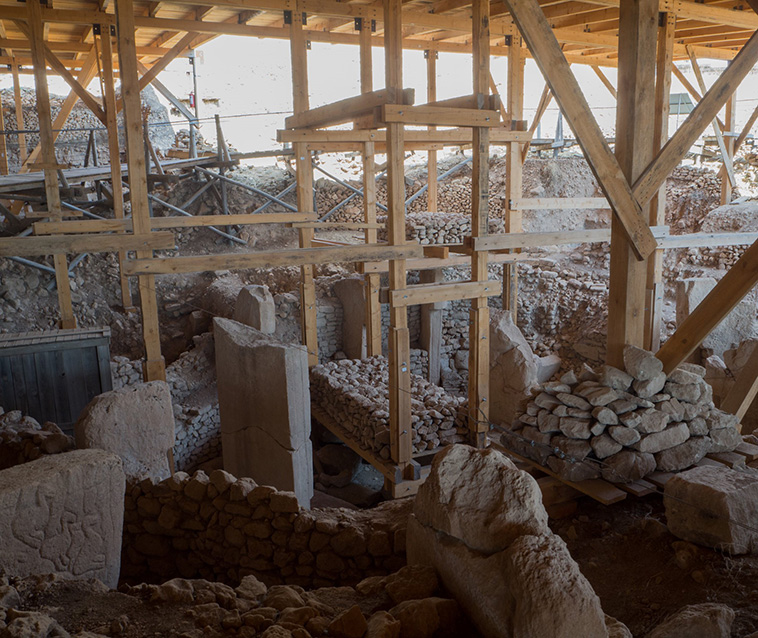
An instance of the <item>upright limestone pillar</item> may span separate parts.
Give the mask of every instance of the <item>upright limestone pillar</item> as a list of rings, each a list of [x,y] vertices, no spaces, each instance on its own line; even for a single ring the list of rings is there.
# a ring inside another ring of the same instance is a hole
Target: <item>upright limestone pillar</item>
[[[214,321],[214,331],[224,469],[238,477],[250,477],[258,483],[294,492],[302,507],[308,508],[313,494],[313,482],[309,380],[307,350],[302,346],[284,344],[272,337],[236,321],[216,317]]]

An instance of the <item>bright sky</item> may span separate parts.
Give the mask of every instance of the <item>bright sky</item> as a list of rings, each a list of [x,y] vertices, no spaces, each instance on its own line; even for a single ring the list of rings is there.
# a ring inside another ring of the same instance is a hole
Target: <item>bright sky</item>
[[[215,126],[212,120],[214,113],[221,113],[223,130],[228,141],[241,151],[278,149],[274,134],[292,108],[288,41],[280,40],[222,36],[202,46],[197,67],[201,118],[211,118],[202,123],[203,136],[215,143]],[[308,54],[310,100],[313,107],[360,93],[358,47],[314,43]],[[472,80],[471,57],[464,54],[441,53],[438,62],[438,100],[470,93]],[[574,65],[574,70],[587,99],[604,131],[612,135],[615,118],[614,99],[588,66]],[[404,86],[415,89],[417,104],[426,100],[426,63],[422,51],[404,51]],[[180,98],[187,98],[192,90],[191,67],[187,58],[180,58],[169,65],[159,78]],[[531,120],[544,86],[541,75],[534,62],[527,60],[525,75],[525,117]],[[755,70],[738,96],[738,120],[743,122],[758,102],[757,77]],[[384,87],[384,49],[374,47],[374,88]],[[554,101],[543,119],[541,131],[543,137],[553,137],[558,112]],[[503,57],[492,58],[492,73],[501,90],[505,90],[507,63]],[[722,64],[702,64],[707,84],[713,83]],[[61,78],[51,76],[50,83],[52,93],[65,94],[68,88]],[[616,84],[616,70],[608,67],[605,72],[612,83]],[[0,87],[11,87],[10,74],[3,74]],[[21,76],[24,86],[33,86],[33,77]],[[672,92],[685,92],[675,78]],[[694,78],[687,65],[680,64],[694,84]],[[179,117],[173,116],[178,128],[187,128]],[[96,81],[90,90],[99,91]],[[676,125],[676,118],[672,116],[671,125]]]

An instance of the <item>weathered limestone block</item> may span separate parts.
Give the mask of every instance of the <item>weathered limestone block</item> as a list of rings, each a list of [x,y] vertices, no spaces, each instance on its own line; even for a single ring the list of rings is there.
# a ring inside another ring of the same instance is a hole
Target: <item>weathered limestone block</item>
[[[715,355],[723,356],[725,351],[736,346],[744,340],[755,337],[758,333],[758,322],[756,318],[755,303],[749,299],[745,299],[736,306],[703,341],[702,347],[711,350]],[[678,326],[694,310],[716,285],[716,280],[712,278],[692,278],[679,280],[677,288],[676,319]]]
[[[148,478],[162,480],[170,475],[168,454],[175,444],[175,423],[169,385],[162,380],[132,385],[98,395],[83,410],[74,428],[76,444],[79,449],[93,448],[105,450],[121,457],[125,474],[131,482]]]
[[[731,634],[731,629],[736,613],[728,606],[716,603],[703,603],[684,607],[667,618],[648,634],[646,638],[687,638],[691,637],[704,638],[729,638]]]
[[[651,454],[647,453],[642,453],[629,449],[623,449],[623,450],[605,459],[602,471],[602,477],[609,482],[620,483],[632,482],[642,478],[656,469],[655,457]]]
[[[735,554],[758,553],[758,534],[754,530],[754,523],[758,516],[758,477],[725,467],[703,466],[694,468],[676,475],[666,483],[664,501],[668,526],[671,533],[685,540]]]
[[[313,494],[312,452],[310,437],[310,398],[307,354],[304,347],[284,344],[273,338],[240,323],[216,317],[214,327],[224,469],[239,477],[252,477],[257,483],[295,492],[301,506],[308,508]]]
[[[116,455],[100,450],[90,449],[44,457],[0,472],[0,571],[22,577],[34,574],[55,573],[74,578],[97,578],[113,589],[117,586],[119,576],[124,505],[125,481],[121,460]]]
[[[459,540],[423,525],[411,514],[407,535],[408,562],[434,566],[442,582],[483,635],[493,638],[532,638],[536,636],[549,636],[553,638],[608,638],[599,600],[571,557],[563,541],[554,535],[525,535],[518,538],[509,549],[489,555],[472,550]]]
[[[510,312],[492,310],[490,324],[490,418],[493,422],[510,424],[520,411],[521,405],[538,382],[538,366],[533,352],[518,328],[513,322]]]
[[[465,445],[453,445],[437,454],[433,462],[433,469],[416,498],[414,510],[420,523],[460,539],[470,548],[489,553],[502,550],[520,535],[547,533],[547,516],[541,502],[541,493],[537,483],[531,476],[517,469],[511,461],[495,450],[480,451]]]
[[[266,334],[273,334],[276,330],[276,310],[273,297],[267,285],[249,285],[242,288],[237,297],[233,316],[234,320],[249,326]]]
[[[363,277],[348,277],[335,282],[334,291],[343,306],[343,350],[349,359],[361,359],[366,357],[367,351],[365,323],[366,306],[365,301],[365,283]]]
[[[409,564],[432,565],[446,590],[451,593],[482,634],[494,638],[532,638],[536,636],[608,638],[605,620],[598,598],[569,554],[564,542],[550,532],[546,524],[547,517],[533,479],[517,469],[502,455],[492,450],[478,450],[465,446],[454,446],[435,458],[430,476],[420,489],[408,525],[406,544]]]
[[[639,381],[648,381],[658,376],[663,371],[663,363],[651,353],[641,348],[634,346],[628,345],[624,347],[623,358],[626,372]]]
[[[658,470],[663,471],[680,471],[690,467],[700,461],[709,451],[711,441],[708,437],[700,436],[694,436],[683,443],[655,454],[656,464]]]

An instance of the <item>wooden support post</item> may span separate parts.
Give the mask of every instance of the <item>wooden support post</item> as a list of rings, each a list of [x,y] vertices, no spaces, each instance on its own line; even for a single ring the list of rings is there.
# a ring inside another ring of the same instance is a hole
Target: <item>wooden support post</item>
[[[421,332],[420,337],[421,347],[427,351],[429,364],[428,371],[428,380],[432,383],[439,385],[441,378],[441,361],[440,363],[442,340],[443,317],[446,301],[421,305]],[[419,271],[419,281],[423,284],[438,284],[444,281],[442,268]]]
[[[409,332],[406,307],[390,305],[389,357],[390,431],[391,459],[405,472],[412,469],[412,436]],[[387,172],[388,239],[390,245],[396,246],[406,244],[405,215],[404,149],[404,127],[402,123],[393,122],[387,125]],[[402,15],[402,0],[384,0],[384,29],[386,89],[394,89],[399,102],[403,86]],[[405,259],[392,259],[389,265],[389,291],[403,290],[407,285]]]
[[[381,285],[380,275],[373,273],[365,274],[365,310],[366,350],[367,356],[377,356],[382,354],[382,339],[381,306],[379,299],[379,293]],[[368,224],[376,223],[376,179],[375,146],[373,142],[364,142],[362,148],[364,221]],[[360,72],[361,94],[373,92],[373,74],[371,24],[370,19],[360,18]],[[377,232],[375,228],[366,228],[364,235],[366,244],[375,244],[377,240]]]
[[[290,37],[294,113],[303,113],[309,109],[307,56],[307,44],[303,21],[304,5],[299,1],[292,17]],[[317,309],[314,275],[313,265],[303,265],[301,269],[301,327],[302,343],[307,349],[309,366],[318,365]],[[313,198],[313,173],[311,155],[306,144],[297,142],[293,147],[296,163],[298,212],[309,213],[314,211]],[[299,247],[306,248],[311,246],[314,233],[313,228],[299,228]]]
[[[624,175],[630,184],[636,180],[654,156],[653,139],[653,124],[655,116],[655,84],[658,0],[637,0],[621,5],[619,11],[619,65],[615,155]],[[645,295],[647,276],[647,262],[637,260],[618,215],[612,217],[608,329],[607,342],[607,360],[610,365],[623,368],[623,351],[625,345],[644,346]]]
[[[14,101],[15,106],[16,126],[17,130],[21,131],[25,130],[25,124],[23,116],[23,108],[20,83],[19,78],[19,65],[15,57],[11,61],[11,67],[13,79]],[[19,155],[19,159],[22,165],[25,161],[27,157],[26,136],[24,132],[18,133]]]
[[[148,198],[147,169],[145,162],[139,81],[135,41],[134,9],[132,0],[116,0],[115,7],[117,24],[119,65],[122,94],[133,229],[135,234],[146,234],[151,232],[151,227]],[[156,285],[154,275],[140,275],[139,280],[143,335],[146,357],[143,373],[146,380],[165,380],[165,362],[161,354]],[[154,255],[152,250],[137,251],[137,259],[150,258]]]
[[[525,157],[520,144],[516,142],[507,142],[506,169],[505,228],[507,233],[522,233],[522,212],[513,208],[513,202],[523,197],[523,166]],[[524,66],[525,62],[522,45],[522,38],[517,35],[512,35],[508,49],[508,65],[507,88],[508,112],[512,120],[523,120],[524,84]],[[516,263],[506,263],[503,267],[503,309],[509,310],[516,324],[518,307],[518,267]],[[550,101],[547,86],[540,103],[545,109]]]
[[[9,171],[7,148],[4,119],[4,111],[1,96],[0,98],[0,174],[7,175]]]
[[[469,380],[468,395],[470,444],[481,448],[487,446],[489,427],[489,382],[490,368],[489,309],[487,297],[478,297],[471,300],[469,339]],[[489,128],[475,127],[472,132],[472,238],[487,236],[489,227]],[[490,0],[474,0],[472,7],[473,92],[482,108],[488,106],[490,71]],[[488,251],[477,251],[472,254],[471,281],[484,282],[488,280]],[[510,169],[513,170],[514,163],[521,167],[521,147],[512,143],[509,149]],[[520,92],[523,96],[523,65],[520,53],[520,38],[516,39],[519,51],[516,55]],[[509,108],[512,118],[521,119],[517,108]],[[512,224],[507,232],[513,232]],[[514,302],[516,297],[508,297]],[[511,74],[509,68],[509,87]]]
[[[57,221],[62,220],[62,213],[57,170],[57,161],[54,148],[54,140],[45,59],[40,0],[27,0],[29,34],[34,71],[38,121],[39,119],[41,156],[44,165],[45,185],[47,208],[50,217]],[[53,256],[56,275],[56,285],[61,316],[60,325],[63,329],[76,328],[76,321],[73,310],[67,260],[66,255],[59,254]]]
[[[726,103],[725,125],[726,129],[725,133],[724,144],[729,163],[733,165],[733,161],[735,152],[735,140],[734,131],[736,126],[737,108],[737,93],[736,90]],[[721,179],[721,204],[724,205],[731,201],[732,195],[733,185],[729,179],[726,161],[720,173]]]
[[[672,75],[676,15],[672,12],[660,13],[658,33],[655,96],[655,119],[653,135],[653,150],[656,154],[668,139],[668,126],[670,107],[670,94]],[[663,299],[664,295],[663,274],[663,250],[656,250],[648,261],[645,310],[644,348],[656,352],[660,346]],[[666,189],[664,183],[657,196],[651,200],[650,213],[650,226],[665,226]]]
[[[438,189],[437,176],[438,172],[437,161],[437,150],[431,150],[427,152],[428,157],[427,180],[427,211],[433,212],[437,212],[438,208]],[[427,60],[427,102],[435,102],[437,99],[437,65],[438,51],[429,49],[424,52]],[[434,130],[437,128],[431,125],[427,130]]]
[[[551,90],[546,82],[534,117],[528,131],[531,139],[537,129],[542,118],[546,110],[553,98]],[[521,154],[522,164],[526,161],[530,145],[530,143],[528,142],[523,145],[523,149]],[[515,199],[520,199],[520,194],[519,196]]]
[[[124,219],[124,198],[119,145],[119,135],[116,108],[115,86],[113,68],[113,51],[109,25],[102,25],[100,38],[101,64],[101,82],[105,111],[108,140],[109,160],[111,175],[114,215],[116,219]],[[123,264],[127,257],[127,252],[122,250],[118,252],[119,270],[119,276],[122,304],[127,312],[131,312],[135,310],[128,278],[123,272]]]

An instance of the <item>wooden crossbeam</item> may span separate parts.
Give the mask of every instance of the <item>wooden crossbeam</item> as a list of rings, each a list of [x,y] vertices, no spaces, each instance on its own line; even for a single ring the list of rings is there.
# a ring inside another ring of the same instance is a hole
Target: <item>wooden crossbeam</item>
[[[515,210],[555,210],[578,209],[607,209],[611,207],[605,198],[525,198],[523,199],[516,199],[511,201],[511,208]]]
[[[411,285],[404,289],[395,291],[383,290],[380,298],[383,303],[389,302],[397,307],[405,307],[440,302],[496,296],[502,294],[502,282],[494,281],[481,282],[477,281],[467,281],[463,282],[451,282]]]
[[[614,155],[607,143],[556,39],[549,24],[544,16],[537,0],[506,0],[511,12],[535,59],[561,108],[575,133],[593,172],[623,227],[634,253],[639,260],[645,259],[655,250],[656,242],[648,227],[646,219]]]
[[[381,109],[381,122],[386,123],[394,122],[410,125],[478,127],[495,127],[500,125],[500,115],[499,111],[461,108],[426,106],[405,106],[394,104],[384,104]]]
[[[386,142],[386,130],[331,130],[300,129],[296,130],[277,130],[277,141],[287,143],[303,142],[312,143],[338,143],[345,142],[360,144],[367,142],[382,143]],[[420,130],[405,130],[405,143],[419,143],[457,145],[468,144],[472,143],[472,131],[466,127],[461,129],[435,130],[424,131]],[[532,133],[527,131],[514,131],[495,128],[490,131],[490,138],[492,143],[504,143],[513,142],[526,143],[531,140]]]
[[[634,195],[641,204],[647,203],[656,193],[670,173],[678,164],[704,130],[713,120],[742,81],[758,61],[758,30],[744,46],[696,106],[685,121],[669,140],[633,185]]]
[[[395,91],[391,89],[383,89],[348,98],[290,116],[285,119],[285,126],[290,129],[307,128],[316,128],[341,124],[351,121],[356,117],[370,112],[386,103],[395,101]],[[403,104],[408,100],[412,103],[413,90],[403,91]]]
[[[126,262],[124,268],[127,275],[152,274],[159,275],[164,274],[197,272],[254,268],[272,268],[276,267],[355,262],[372,260],[419,258],[423,255],[422,247],[417,245],[396,246],[380,245],[357,245],[349,247],[319,248],[309,248],[275,251],[262,251],[249,253],[130,260]]]
[[[758,282],[758,241],[753,244],[727,272],[711,291],[682,323],[661,348],[656,355],[664,364],[664,370],[667,374],[688,358],[711,332],[739,303],[754,287]]]
[[[116,252],[120,250],[127,250],[148,249],[152,250],[165,249],[173,249],[175,245],[173,233],[167,232],[156,232],[145,235],[122,234],[116,235],[99,235],[87,234],[79,235],[0,238],[0,257],[19,257],[53,255],[65,255],[71,253],[77,253]]]

